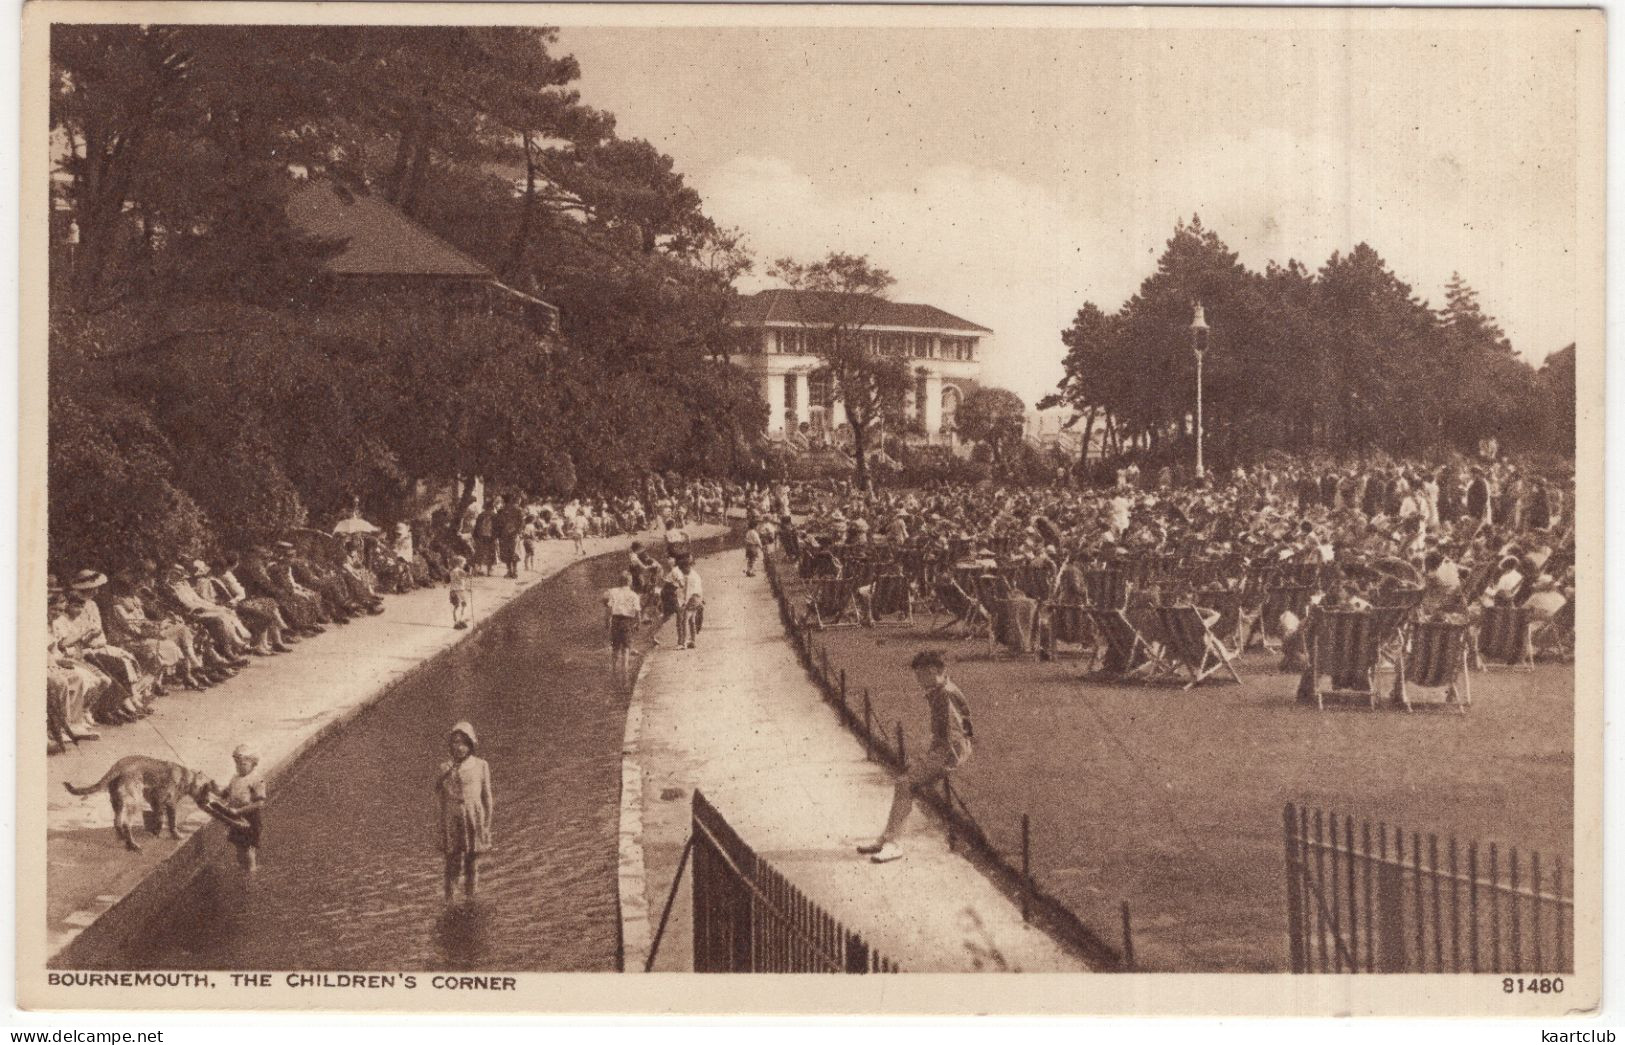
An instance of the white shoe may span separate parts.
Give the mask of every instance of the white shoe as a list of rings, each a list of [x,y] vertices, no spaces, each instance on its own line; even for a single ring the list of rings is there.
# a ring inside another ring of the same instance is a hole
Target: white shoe
[[[885,847],[886,843],[880,839],[872,842],[861,844],[856,847],[856,851],[862,855],[874,855],[879,853]]]
[[[894,842],[887,842],[880,849],[870,857],[871,862],[878,864],[888,863],[901,859],[905,854],[904,850]]]

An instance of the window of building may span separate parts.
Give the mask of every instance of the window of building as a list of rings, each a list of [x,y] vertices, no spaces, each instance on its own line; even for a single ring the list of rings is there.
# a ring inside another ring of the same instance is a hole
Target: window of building
[[[808,393],[809,405],[814,408],[826,409],[831,405],[832,397],[832,384],[831,375],[826,371],[816,371],[809,375],[808,384]]]
[[[956,417],[961,399],[960,391],[955,387],[950,385],[944,387],[942,391],[941,424],[941,430],[945,432],[954,431],[956,427]]]
[[[796,374],[784,374],[784,397],[786,416],[791,418],[796,415],[798,403],[798,380]]]
[[[927,401],[927,382],[928,374],[922,370],[915,374],[914,403],[914,416],[923,420],[925,416],[925,408]]]

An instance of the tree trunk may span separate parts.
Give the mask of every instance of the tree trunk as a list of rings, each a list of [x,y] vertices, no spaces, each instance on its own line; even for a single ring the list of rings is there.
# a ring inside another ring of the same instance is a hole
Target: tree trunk
[[[522,138],[526,161],[526,183],[521,214],[511,241],[507,257],[502,266],[502,273],[509,279],[515,278],[528,250],[537,204],[536,184],[537,178],[533,138],[527,130]]]

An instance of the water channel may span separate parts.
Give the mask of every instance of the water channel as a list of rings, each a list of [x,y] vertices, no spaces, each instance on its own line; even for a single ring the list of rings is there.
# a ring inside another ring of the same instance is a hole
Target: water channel
[[[214,969],[614,971],[620,960],[616,881],[621,749],[627,699],[611,680],[601,597],[626,559],[620,552],[575,565],[536,586],[465,641],[407,680],[304,762],[270,798],[259,875],[246,881],[227,846],[128,953],[106,955],[105,967]],[[450,725],[463,718],[474,724],[493,775],[495,852],[482,860],[480,894],[474,903],[444,903],[433,787]],[[717,540],[695,543],[699,555],[722,547]]]

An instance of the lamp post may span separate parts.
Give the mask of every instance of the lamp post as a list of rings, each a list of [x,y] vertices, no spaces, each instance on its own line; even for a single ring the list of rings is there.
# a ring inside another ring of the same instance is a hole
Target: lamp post
[[[1198,479],[1204,476],[1203,444],[1204,437],[1203,416],[1203,358],[1208,345],[1210,329],[1206,320],[1203,306],[1197,302],[1192,323],[1190,327],[1192,348],[1195,357],[1196,373],[1196,455],[1195,468]]]

